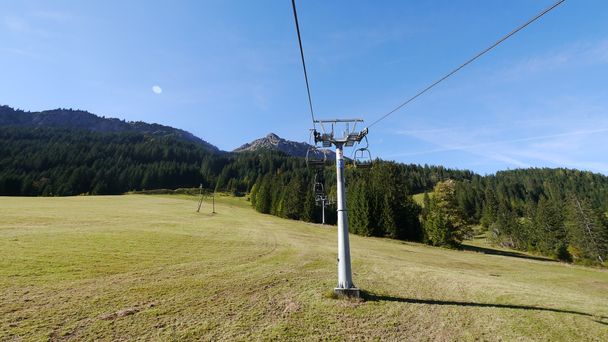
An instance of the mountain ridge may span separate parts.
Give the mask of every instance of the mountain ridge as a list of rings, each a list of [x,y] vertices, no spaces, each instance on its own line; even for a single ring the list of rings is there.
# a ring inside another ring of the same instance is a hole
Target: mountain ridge
[[[280,137],[276,134],[271,132],[264,137],[253,140],[252,142],[246,143],[235,149],[232,152],[238,153],[243,152],[256,152],[262,150],[270,150],[279,151],[291,156],[298,157],[306,157],[309,150],[314,150],[315,147],[305,142],[297,142],[285,139]],[[331,151],[332,150],[319,149],[315,155],[318,154],[323,153],[328,160],[335,156],[335,152]]]
[[[214,145],[187,131],[170,126],[140,121],[128,121],[116,118],[109,118],[95,114],[85,110],[78,110],[61,108],[39,111],[27,111],[13,108],[7,105],[0,105],[0,127],[66,128],[71,129],[83,129],[95,132],[115,133],[120,132],[134,132],[159,136],[175,136],[187,141],[196,143],[214,153],[226,153]],[[293,141],[282,138],[274,133],[270,133],[265,136],[244,144],[232,151],[236,153],[242,152],[279,151],[291,156],[305,158],[307,153],[313,146],[307,143]],[[326,159],[331,159],[336,155],[332,150],[320,150],[316,154],[321,158],[324,154]]]
[[[217,153],[223,152],[219,148],[187,131],[180,129],[155,123],[148,123],[141,121],[127,121],[116,118],[108,118],[91,113],[83,110],[65,109],[61,108],[49,110],[33,112],[16,109],[6,105],[0,105],[0,126],[29,127],[43,128],[47,127],[60,128],[83,129],[98,132],[135,132],[159,136],[175,136],[187,141],[197,143],[212,152]]]

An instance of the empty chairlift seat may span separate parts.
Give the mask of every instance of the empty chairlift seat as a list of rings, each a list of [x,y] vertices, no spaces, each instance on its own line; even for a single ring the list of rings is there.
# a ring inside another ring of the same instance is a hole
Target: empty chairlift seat
[[[306,163],[308,167],[315,168],[322,168],[325,164],[327,157],[326,153],[322,150],[315,147],[311,147],[307,150],[306,155]]]

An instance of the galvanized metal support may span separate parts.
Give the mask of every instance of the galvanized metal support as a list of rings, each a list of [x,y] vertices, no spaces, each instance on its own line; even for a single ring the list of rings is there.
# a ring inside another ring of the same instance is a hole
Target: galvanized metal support
[[[337,188],[337,207],[338,239],[338,282],[334,292],[337,296],[354,297],[360,297],[360,290],[353,284],[352,276],[348,227],[348,215],[346,203],[345,178],[345,172],[344,147],[350,147],[359,142],[368,134],[367,129],[357,132],[355,131],[357,123],[364,121],[360,119],[336,119],[334,120],[316,120],[315,123],[319,123],[323,132],[313,132],[315,143],[322,143],[323,146],[328,147],[332,145],[336,146],[336,166]],[[345,128],[341,136],[336,136],[334,132],[335,126],[340,124],[344,124]],[[329,125],[327,131],[325,125]]]
[[[338,231],[338,280],[337,289],[348,289],[355,288],[352,279],[350,252],[348,229],[348,215],[346,207],[345,185],[344,170],[343,143],[336,143],[336,163],[337,185],[337,209]]]
[[[197,211],[197,212],[201,212],[200,211],[202,205],[203,199],[203,186],[201,182],[199,189],[199,195],[200,197],[198,206]]]
[[[321,201],[322,201],[322,225],[324,225],[326,224],[325,217],[325,213],[326,199],[324,196]]]

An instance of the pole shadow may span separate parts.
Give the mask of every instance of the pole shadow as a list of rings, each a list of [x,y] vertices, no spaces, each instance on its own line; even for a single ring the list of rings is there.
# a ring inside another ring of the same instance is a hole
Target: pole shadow
[[[505,251],[488,248],[476,246],[466,245],[462,245],[461,248],[462,250],[476,252],[491,255],[495,255],[511,257],[526,259],[539,261],[552,262],[557,262],[557,260],[551,259],[549,258],[533,256],[513,251]]]
[[[385,295],[376,294],[362,290],[361,295],[364,300],[370,302],[394,302],[414,304],[421,304],[447,306],[473,307],[510,309],[536,311],[542,311],[578,315],[592,318],[596,322],[607,326],[608,324],[605,320],[608,320],[608,316],[601,316],[579,311],[535,306],[522,305],[506,304],[484,303],[457,301],[448,301],[429,299],[423,299],[407,298]]]

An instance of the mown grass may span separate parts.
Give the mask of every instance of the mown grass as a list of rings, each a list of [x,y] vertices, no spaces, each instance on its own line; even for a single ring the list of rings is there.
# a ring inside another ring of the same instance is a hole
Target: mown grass
[[[328,295],[336,280],[336,228],[285,220],[256,213],[241,198],[217,197],[215,215],[211,215],[208,200],[200,213],[196,213],[196,197],[172,196],[129,195],[117,196],[54,198],[0,198],[0,340],[93,339],[110,340],[270,340],[362,339],[371,340],[605,340],[608,335],[608,271],[533,259],[525,255],[510,256],[487,254],[489,248],[456,251],[385,239],[351,236],[354,277],[356,284],[365,291],[366,300],[337,300]]]

